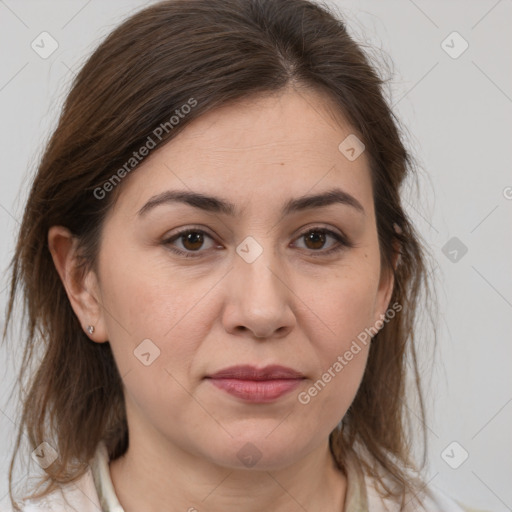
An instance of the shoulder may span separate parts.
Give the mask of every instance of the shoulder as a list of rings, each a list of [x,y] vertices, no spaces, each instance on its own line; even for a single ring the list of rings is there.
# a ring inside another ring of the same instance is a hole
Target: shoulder
[[[379,481],[365,472],[360,464],[362,459],[371,457],[363,448],[359,447],[357,457],[350,457],[351,474],[353,482],[358,480],[357,486],[361,487],[359,500],[362,506],[358,507],[366,512],[456,512],[490,512],[472,508],[451,496],[438,486],[431,483],[426,483],[419,473],[411,469],[404,469],[410,483],[415,482],[414,486],[418,491],[409,496],[405,496],[403,505],[390,497],[382,497],[385,495]],[[389,489],[396,487],[388,473],[382,472],[381,479]],[[355,478],[358,472],[360,477]]]
[[[429,512],[439,511],[446,512],[490,512],[473,508],[452,497],[439,488],[431,485],[427,486],[426,493],[428,497],[426,501],[427,506],[426,511]]]
[[[40,498],[23,500],[20,505],[22,512],[97,512],[101,509],[90,466],[86,473],[75,481],[61,486],[47,495]]]
[[[421,505],[412,497],[408,498],[403,510],[407,512],[487,512],[489,511],[478,510],[470,507],[453,497],[437,486],[427,484],[423,488],[421,492],[417,495],[421,501]],[[368,495],[369,511],[377,510],[388,512],[396,512],[402,510],[396,502],[383,498],[377,491],[374,480],[369,480],[367,489]]]
[[[60,486],[55,490],[43,497],[35,499],[24,499],[20,505],[22,512],[97,512],[103,510],[107,510],[111,512],[124,512],[117,499],[109,474],[109,458],[107,448],[103,441],[100,441],[85,473],[73,481]],[[1,509],[0,512],[8,512]]]
[[[438,487],[431,485],[426,485],[418,496],[421,502],[421,507],[413,497],[406,500],[405,506],[402,510],[397,502],[389,499],[383,498],[377,490],[375,482],[371,479],[367,479],[368,511],[396,512],[403,510],[406,512],[487,512],[489,511],[478,510],[470,507],[457,500]]]

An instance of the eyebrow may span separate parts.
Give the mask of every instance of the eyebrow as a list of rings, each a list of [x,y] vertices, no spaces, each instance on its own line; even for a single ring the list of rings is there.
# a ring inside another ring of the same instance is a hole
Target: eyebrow
[[[138,216],[143,216],[151,210],[160,205],[171,203],[182,203],[208,212],[225,214],[231,216],[238,216],[241,214],[233,203],[220,198],[190,191],[166,191],[150,198],[138,212]],[[328,206],[334,204],[343,204],[351,207],[365,216],[365,211],[361,203],[353,196],[339,188],[335,188],[322,193],[313,195],[308,195],[288,200],[282,208],[281,217],[297,212],[313,208],[318,208]]]

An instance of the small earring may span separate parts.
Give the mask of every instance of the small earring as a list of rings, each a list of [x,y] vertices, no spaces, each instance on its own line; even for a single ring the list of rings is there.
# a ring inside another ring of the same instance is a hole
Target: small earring
[[[93,325],[89,325],[87,328],[87,331],[90,333],[88,334],[92,334],[94,331],[94,327]]]

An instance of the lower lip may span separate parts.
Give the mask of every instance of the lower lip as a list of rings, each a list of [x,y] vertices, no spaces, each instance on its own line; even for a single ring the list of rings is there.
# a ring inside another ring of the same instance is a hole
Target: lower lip
[[[275,400],[297,388],[303,379],[287,379],[265,380],[260,381],[220,378],[210,378],[209,380],[217,387],[238,398],[255,403],[267,403]]]

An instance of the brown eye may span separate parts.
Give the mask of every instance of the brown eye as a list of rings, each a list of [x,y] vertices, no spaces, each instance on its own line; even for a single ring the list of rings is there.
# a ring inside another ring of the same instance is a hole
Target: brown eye
[[[204,237],[202,232],[193,231],[185,234],[180,235],[182,240],[182,243],[185,249],[193,251],[200,249],[204,242]]]
[[[306,242],[306,246],[310,249],[319,250],[317,249],[322,249],[325,243],[326,239],[326,234],[322,232],[318,231],[309,231],[304,237]]]
[[[190,257],[201,256],[208,249],[214,246],[214,242],[212,237],[202,230],[189,228],[175,234],[169,238],[163,241],[163,245],[167,246],[171,251],[181,256]],[[208,240],[210,240],[210,245],[206,244]]]
[[[340,234],[331,230],[324,228],[313,228],[303,233],[297,240],[304,240],[305,249],[311,252],[312,256],[326,256],[346,248],[356,247],[347,238]],[[322,250],[330,238],[334,240],[326,249]]]

